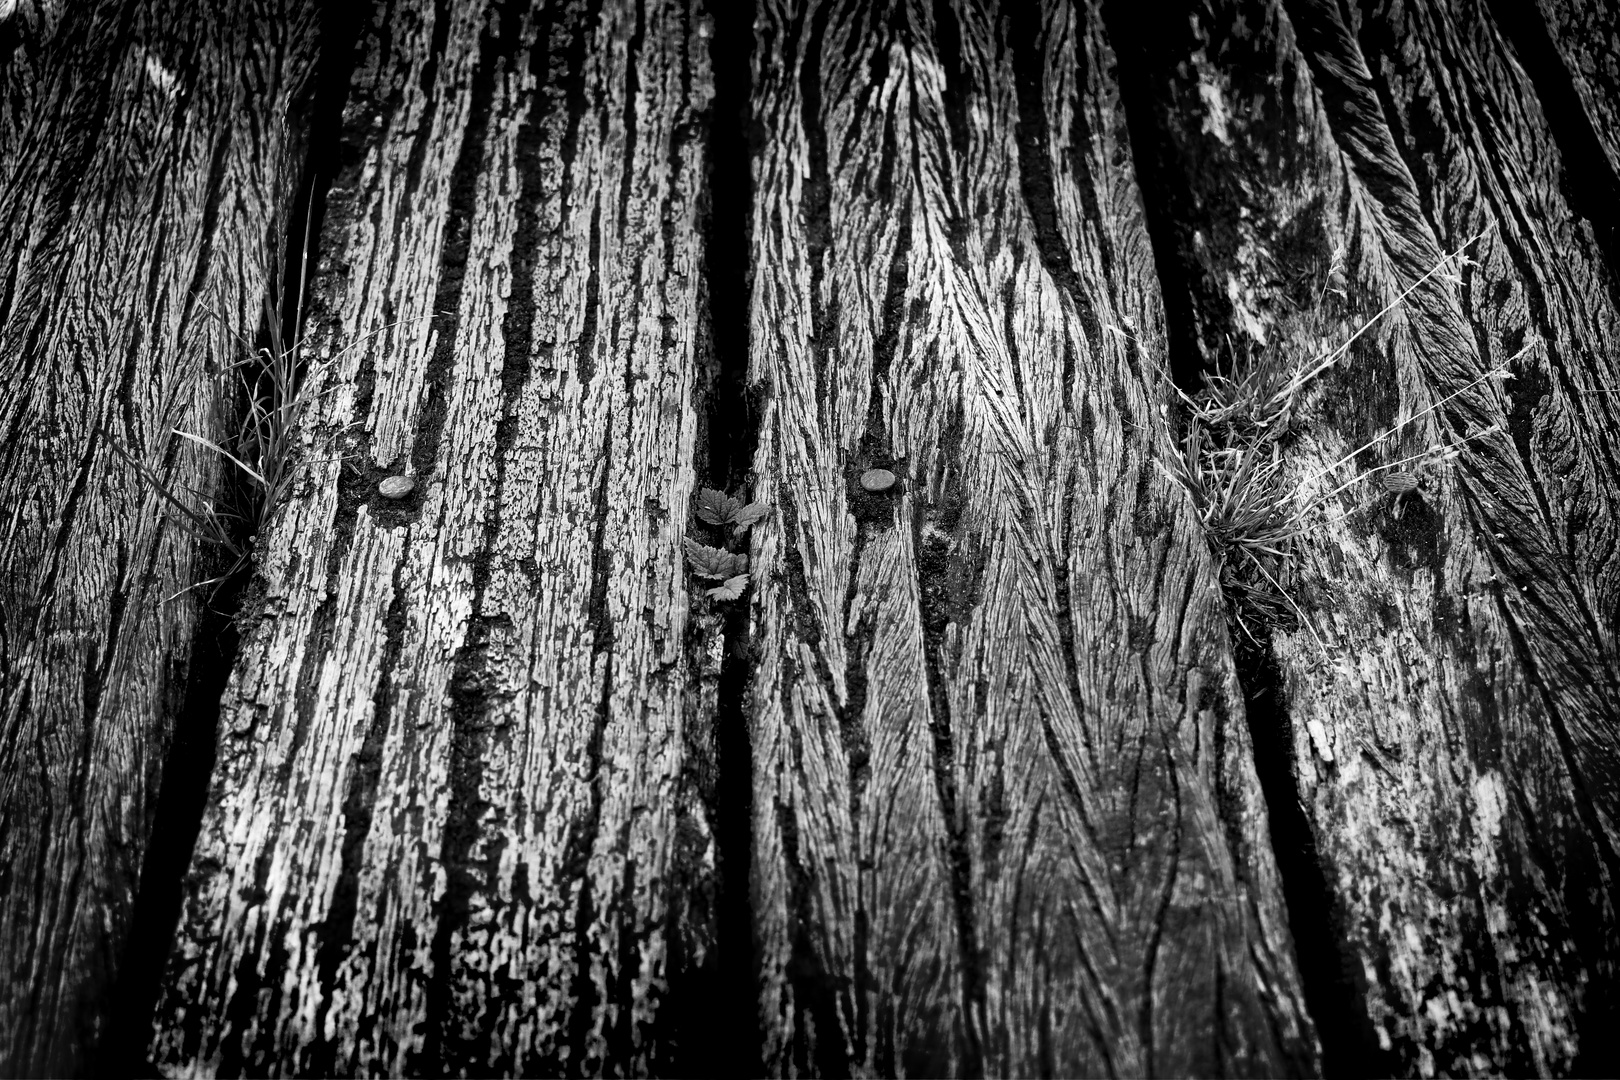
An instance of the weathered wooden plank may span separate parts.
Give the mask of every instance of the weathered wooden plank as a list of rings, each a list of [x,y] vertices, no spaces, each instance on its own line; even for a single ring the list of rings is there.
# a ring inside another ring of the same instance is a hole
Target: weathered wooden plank
[[[657,1],[525,5],[392,3],[375,8],[351,91],[343,136],[359,161],[335,183],[323,243],[308,430],[296,493],[263,546],[263,599],[245,618],[245,643],[223,703],[219,759],[152,1051],[164,1072],[578,1074],[668,1072],[677,1053],[704,1060],[673,1022],[712,966],[713,925],[700,897],[716,888],[710,813],[689,741],[704,742],[711,716],[687,712],[688,598],[679,547],[693,486],[703,126],[711,89],[703,12]],[[399,503],[378,496],[379,479],[412,475],[415,490]]]
[[[762,6],[754,111],[766,135],[757,161],[752,376],[769,396],[756,459],[755,492],[776,507],[769,527],[755,529],[754,872],[768,1071],[1116,1074],[1314,1071],[1316,1044],[1299,992],[1211,562],[1186,499],[1154,466],[1162,389],[1148,361],[1161,348],[1161,317],[1106,46],[1094,8],[814,4]],[[856,481],[870,467],[893,469],[901,483],[874,495]]]
[[[1249,366],[1279,356],[1294,371],[1327,352],[1473,235],[1478,263],[1428,280],[1298,400],[1280,490],[1306,503],[1361,473],[1365,481],[1309,510],[1285,586],[1309,624],[1272,627],[1270,677],[1290,733],[1298,790],[1321,863],[1298,871],[1323,875],[1332,910],[1296,913],[1337,943],[1346,971],[1318,970],[1317,1017],[1333,1004],[1342,1020],[1323,1032],[1327,1051],[1366,1072],[1603,1072],[1614,954],[1612,793],[1614,738],[1613,404],[1585,391],[1613,382],[1613,294],[1599,244],[1559,196],[1560,157],[1531,86],[1481,4],[1414,4],[1354,11],[1302,1],[1210,4],[1172,38],[1155,25],[1142,76],[1164,87],[1151,106],[1188,216],[1166,220],[1165,242],[1186,265],[1187,336],[1210,362],[1222,332],[1245,339]],[[1458,454],[1417,468],[1417,491],[1387,495],[1367,470],[1446,446]],[[1336,249],[1347,256],[1345,301],[1327,291]]]
[[[1481,839],[1524,830],[1536,857],[1505,868],[1503,885],[1486,893],[1488,908],[1508,916],[1513,945],[1500,948],[1500,975],[1521,1017],[1511,1045],[1536,1068],[1600,1074],[1620,1066],[1610,1034],[1620,1013],[1617,985],[1617,815],[1620,811],[1620,651],[1620,569],[1615,542],[1620,533],[1620,396],[1605,391],[1620,384],[1612,220],[1594,225],[1571,211],[1560,174],[1576,166],[1553,137],[1535,92],[1483,3],[1421,4],[1406,12],[1379,13],[1357,35],[1384,34],[1397,48],[1363,44],[1369,68],[1390,105],[1396,143],[1415,181],[1415,194],[1437,239],[1447,248],[1487,226],[1493,231],[1460,298],[1467,340],[1478,348],[1478,369],[1512,360],[1514,380],[1479,420],[1504,424],[1508,435],[1471,444],[1458,469],[1476,536],[1492,563],[1491,643],[1515,646],[1528,707],[1503,717],[1500,765],[1487,737],[1479,753],[1482,774],[1497,771],[1494,798],[1475,781]],[[1443,336],[1416,324],[1413,342],[1432,386],[1445,385],[1475,365],[1434,354]],[[1547,915],[1523,904],[1526,878],[1545,890]],[[1452,120],[1439,147],[1416,131],[1443,118]],[[1470,403],[1445,418],[1454,433],[1479,415]],[[1507,852],[1477,855],[1489,870]]]
[[[0,539],[0,984],[0,1075],[68,1075],[80,1071],[108,1025],[107,993],[124,947],[163,761],[182,695],[200,595],[162,602],[197,579],[207,553],[173,524],[163,499],[107,447],[102,428],[178,489],[214,490],[220,462],[171,435],[175,426],[217,438],[230,410],[231,379],[219,374],[239,357],[238,333],[252,334],[273,256],[265,241],[280,220],[278,200],[294,184],[288,115],[314,57],[314,14],[297,4],[7,5],[0,46],[7,48],[7,113],[0,121],[0,494],[5,523]]]
[[[1349,6],[1306,0],[1211,0],[1166,17],[1152,5],[764,2],[754,43],[751,268],[710,282],[712,238],[746,211],[704,206],[710,158],[712,18],[703,6],[611,0],[501,5],[378,0],[361,44],[317,274],[297,488],[265,537],[222,720],[220,755],[150,1051],[168,1074],[705,1072],[722,1023],[773,1073],[1602,1072],[1615,1013],[1616,537],[1615,182],[1607,7],[1492,0]],[[313,12],[27,7],[0,4],[0,57],[13,48],[0,103],[0,601],[0,1072],[73,1072],[99,1036],[178,695],[197,599],[155,603],[199,575],[196,545],[166,522],[161,500],[93,437],[103,427],[178,484],[212,485],[220,463],[165,434],[219,423],[212,381],[253,319],[295,147],[285,121],[313,51]],[[1304,523],[1264,612],[1218,593],[1241,557],[1205,532],[1174,473],[1181,427],[1166,373],[1193,393],[1214,360],[1298,372],[1482,229],[1475,258],[1427,281],[1292,400],[1273,490]],[[746,599],[720,601],[682,567],[693,489],[739,473],[768,517],[727,539],[753,556]],[[719,911],[742,912],[717,834],[750,843],[758,1016],[733,1015],[718,972]],[[747,723],[751,818],[716,787],[721,726]],[[1372,469],[1450,445],[1389,491]],[[751,352],[742,391],[718,352]],[[721,431],[744,400],[759,434]],[[393,502],[376,485],[405,474],[414,490]]]

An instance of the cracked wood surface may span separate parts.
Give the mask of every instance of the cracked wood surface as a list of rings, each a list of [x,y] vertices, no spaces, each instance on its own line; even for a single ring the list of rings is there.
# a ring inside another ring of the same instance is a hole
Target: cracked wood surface
[[[1108,52],[1095,8],[816,4],[763,6],[755,114],[766,135],[756,171],[752,377],[768,394],[754,476],[776,516],[754,539],[754,889],[767,1071],[1031,1075],[1267,1074],[1315,1071],[1317,1051],[1292,958],[1212,563],[1186,499],[1156,467],[1162,319]],[[903,477],[890,493],[866,494],[853,480],[874,465]]]
[[[671,1074],[1133,1074],[1613,1072],[1617,671],[1616,118],[1610,0],[1201,0],[1176,13],[1118,0],[761,0],[743,15],[693,0],[374,0],[361,19],[306,321],[306,406],[292,494],[264,532],[219,717],[217,758],[150,1038],[150,1064],[164,1074]],[[155,494],[90,437],[102,425],[180,485],[212,486],[219,462],[164,432],[222,424],[209,379],[251,327],[304,134],[294,104],[314,58],[316,22],[250,3],[188,19],[162,5],[0,4],[0,254],[0,510],[0,666],[0,1075],[80,1071],[103,1027],[196,620],[196,598],[156,603],[209,571]],[[1368,476],[1313,510],[1283,582],[1297,608],[1258,649],[1227,623],[1219,557],[1163,463],[1176,452],[1177,397],[1218,359],[1315,358],[1482,230],[1469,263],[1426,281],[1304,393],[1283,449],[1285,482],[1313,494]],[[695,491],[743,476],[769,514],[734,540],[752,558],[742,599],[713,601],[680,554]],[[1460,452],[1390,495],[1367,470],[1444,443]],[[870,467],[899,477],[882,493],[858,483]],[[396,502],[377,483],[404,474],[415,487]]]
[[[397,3],[380,6],[363,32],[342,135],[357,163],[336,179],[324,234],[300,482],[261,550],[262,595],[221,707],[218,759],[151,1053],[166,1073],[574,1073],[667,1071],[684,1035],[671,1016],[698,1009],[714,931],[703,900],[714,871],[709,808],[689,748],[709,719],[686,711],[688,598],[679,547],[694,477],[698,201],[703,177],[699,117],[708,104],[707,19],[677,3],[524,5]],[[397,504],[377,495],[379,479],[411,474],[415,491]]]
[[[220,461],[172,435],[175,427],[219,439],[230,406],[217,375],[239,357],[238,334],[252,334],[271,264],[264,239],[281,225],[278,201],[292,183],[288,115],[313,58],[314,22],[296,6],[244,4],[24,4],[0,20],[4,102],[0,110],[0,581],[0,1075],[70,1075],[80,1072],[111,1020],[110,988],[127,938],[162,767],[182,702],[201,592],[165,599],[210,573],[211,554],[175,524],[160,495],[106,445],[109,437],[178,490],[216,488]]]
[[[1343,6],[1292,0],[1208,4],[1173,44],[1157,36],[1147,77],[1165,79],[1156,112],[1167,159],[1184,201],[1211,209],[1207,222],[1171,225],[1189,271],[1184,295],[1206,358],[1227,333],[1305,364],[1327,351],[1473,235],[1472,263],[1428,280],[1310,391],[1286,451],[1288,483],[1314,495],[1375,467],[1436,446],[1459,447],[1455,460],[1421,469],[1418,491],[1397,497],[1366,481],[1310,514],[1289,587],[1310,625],[1273,634],[1279,706],[1291,733],[1296,779],[1332,910],[1320,913],[1346,975],[1339,1031],[1323,1030],[1327,1053],[1353,1055],[1357,1071],[1420,1075],[1511,1072],[1601,1074],[1610,1060],[1615,975],[1614,858],[1617,568],[1614,555],[1618,399],[1599,390],[1616,384],[1614,270],[1603,227],[1574,214],[1559,192],[1567,151],[1544,118],[1542,97],[1484,3]],[[1336,247],[1347,252],[1347,303],[1323,292]],[[1400,424],[1395,436],[1354,451]]]

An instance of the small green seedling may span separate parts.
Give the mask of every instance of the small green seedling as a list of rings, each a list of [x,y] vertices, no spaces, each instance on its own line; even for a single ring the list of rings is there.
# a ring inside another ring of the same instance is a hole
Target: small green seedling
[[[694,572],[700,577],[715,580],[727,579],[740,573],[747,573],[747,556],[730,552],[724,549],[711,547],[687,538],[683,540],[683,547]]]
[[[747,556],[701,544],[689,538],[684,538],[683,547],[693,571],[698,577],[723,582],[719,585],[706,589],[706,594],[717,600],[730,600],[740,597],[748,582]]]
[[[749,579],[747,572],[727,578],[720,586],[706,589],[706,595],[714,599],[722,601],[734,600],[740,598],[747,586]]]
[[[731,525],[738,531],[744,530],[763,518],[768,511],[765,504],[756,502],[745,505],[741,499],[713,489],[703,488],[698,493],[696,513],[699,519],[712,525],[723,526]]]
[[[683,547],[694,575],[721,583],[705,589],[706,596],[719,601],[728,601],[740,598],[748,585],[748,557],[744,554],[702,544],[689,537],[683,540]],[[749,528],[768,514],[768,505],[758,502],[744,504],[742,499],[714,489],[703,488],[697,493],[695,512],[700,521],[720,529],[731,528],[731,542],[736,543]]]

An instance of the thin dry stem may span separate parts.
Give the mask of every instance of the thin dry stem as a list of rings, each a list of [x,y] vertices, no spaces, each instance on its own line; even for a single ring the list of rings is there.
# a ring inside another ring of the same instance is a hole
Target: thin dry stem
[[[1283,598],[1327,655],[1325,644],[1299,605],[1265,563],[1265,557],[1284,563],[1292,554],[1292,543],[1304,534],[1307,517],[1319,507],[1372,476],[1420,460],[1446,460],[1459,454],[1463,445],[1499,429],[1493,426],[1448,446],[1428,450],[1371,469],[1321,495],[1308,494],[1318,481],[1485,380],[1511,377],[1507,367],[1524,351],[1393,426],[1299,483],[1283,484],[1281,448],[1301,391],[1348,352],[1352,344],[1429,280],[1468,260],[1464,252],[1488,233],[1489,227],[1464,242],[1363,323],[1347,339],[1312,364],[1290,371],[1279,354],[1264,355],[1243,369],[1213,372],[1199,395],[1187,394],[1160,370],[1188,410],[1188,429],[1182,448],[1160,467],[1188,493],[1199,515],[1201,525],[1223,562],[1222,583],[1232,604],[1232,618],[1254,640],[1248,621],[1252,614],[1271,621],[1278,613],[1267,593]],[[1343,247],[1337,250],[1319,301],[1342,275]],[[1246,580],[1238,568],[1251,564],[1262,581]]]

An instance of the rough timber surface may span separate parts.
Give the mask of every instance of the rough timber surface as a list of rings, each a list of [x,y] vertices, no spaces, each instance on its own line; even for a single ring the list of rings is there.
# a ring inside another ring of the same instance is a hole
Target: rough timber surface
[[[1511,50],[1537,78],[1537,89],[1549,122],[1569,133],[1561,137],[1561,155],[1579,155],[1576,162],[1584,175],[1568,177],[1571,190],[1590,189],[1591,207],[1581,207],[1582,216],[1604,215],[1612,229],[1620,174],[1620,5],[1613,0],[1539,0],[1531,13],[1499,1],[1491,6],[1493,13],[1504,16],[1503,31]],[[1606,195],[1609,206],[1597,202]]]
[[[252,334],[270,262],[264,240],[278,226],[276,196],[291,184],[288,114],[313,58],[313,23],[297,4],[41,4],[25,1],[0,11],[0,428],[0,834],[0,1075],[68,1075],[80,1072],[109,1023],[108,993],[127,934],[165,754],[182,697],[200,593],[163,601],[204,575],[207,553],[173,522],[161,497],[106,446],[103,429],[179,490],[214,490],[219,462],[170,434],[175,426],[218,438],[221,371],[238,356],[237,334]]]
[[[1616,440],[1620,438],[1614,270],[1603,229],[1564,203],[1570,152],[1542,111],[1549,87],[1533,83],[1491,12],[1505,4],[1420,2],[1385,7],[1293,0],[1210,4],[1173,38],[1158,34],[1142,77],[1164,87],[1151,105],[1172,197],[1205,216],[1167,221],[1162,239],[1186,267],[1182,311],[1196,312],[1186,339],[1210,362],[1223,333],[1304,364],[1323,354],[1472,236],[1472,262],[1431,278],[1307,392],[1286,452],[1289,484],[1312,496],[1375,467],[1439,446],[1461,447],[1453,460],[1419,469],[1418,491],[1391,496],[1369,478],[1311,512],[1287,586],[1309,624],[1273,633],[1271,668],[1298,786],[1331,908],[1294,915],[1296,936],[1306,918],[1336,942],[1344,982],[1314,1004],[1346,1006],[1324,1049],[1363,1073],[1610,1073],[1614,1066],[1617,682]],[[1324,292],[1335,247],[1347,253],[1346,298]],[[1351,453],[1398,424],[1397,435]]]
[[[295,493],[262,544],[262,597],[243,625],[244,644],[221,708],[218,761],[152,1044],[153,1063],[168,1074],[640,1074],[672,1071],[683,1008],[704,1016],[715,862],[705,776],[709,716],[687,711],[689,597],[680,550],[694,478],[698,233],[709,18],[679,3],[395,4],[377,5],[362,32],[342,132],[350,165],[334,183],[321,247],[306,430]],[[414,492],[398,503],[377,496],[378,481],[398,473],[415,477]]]
[[[147,1052],[165,1075],[701,1075],[741,1060],[770,1075],[1611,1074],[1619,1013],[1620,725],[1620,99],[1615,0],[929,0],[757,0],[746,12],[701,0],[373,0],[361,12],[334,178],[317,242],[296,482],[260,539],[198,837]],[[317,6],[285,0],[195,4],[0,0],[0,1075],[80,1073],[104,1029],[203,594],[159,602],[212,572],[207,555],[97,432],[104,430],[179,489],[216,490],[220,461],[170,433],[223,425],[218,376],[251,328],[292,196]],[[1220,559],[1164,465],[1185,419],[1171,383],[1192,394],[1215,362],[1305,364],[1337,345],[1470,237],[1469,259],[1427,279],[1303,391],[1282,446],[1285,485],[1310,505],[1281,581],[1297,611],[1248,642],[1229,626]],[[752,560],[741,599],[712,600],[681,554],[695,487],[741,472],[768,514],[736,539]],[[1447,446],[1405,492],[1387,492],[1372,469]]]
[[[1099,14],[1087,5],[863,4],[762,4],[758,32],[751,379],[764,403],[753,491],[774,510],[753,536],[754,892],[767,1072],[1059,1075],[1299,1074],[1319,1068],[1290,945],[1213,566],[1186,499],[1158,469],[1162,312]],[[856,479],[875,466],[902,478],[888,493],[866,493]]]

